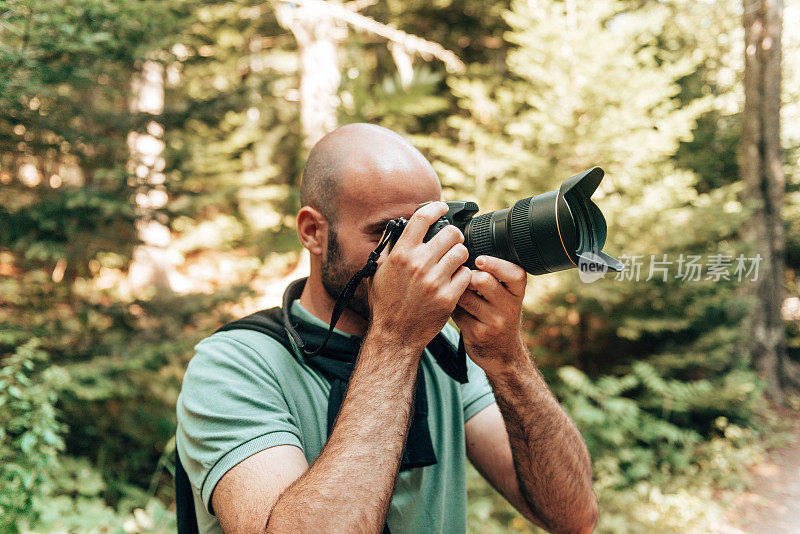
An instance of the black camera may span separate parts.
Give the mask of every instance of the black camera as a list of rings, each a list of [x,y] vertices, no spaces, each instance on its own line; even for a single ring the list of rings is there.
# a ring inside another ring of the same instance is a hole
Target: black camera
[[[555,272],[576,267],[586,271],[622,271],[623,263],[601,251],[606,239],[607,229],[605,219],[598,207],[590,199],[605,174],[601,168],[595,167],[565,180],[559,189],[517,201],[514,206],[477,216],[479,209],[476,203],[468,201],[449,201],[449,211],[430,227],[423,241],[427,241],[446,226],[452,224],[462,231],[469,254],[468,267],[474,268],[474,259],[481,254],[498,257],[519,265],[529,273],[535,275]]]

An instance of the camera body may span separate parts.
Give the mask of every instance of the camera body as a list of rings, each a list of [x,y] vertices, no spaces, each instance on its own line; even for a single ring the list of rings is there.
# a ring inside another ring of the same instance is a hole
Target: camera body
[[[431,225],[423,239],[424,243],[428,241],[441,230],[448,225],[455,225],[465,236],[465,244],[466,242],[466,233],[470,222],[479,211],[479,207],[475,202],[467,201],[447,201],[448,212]],[[474,254],[470,249],[470,257],[466,264],[469,268],[474,268],[474,260],[478,254]],[[431,202],[420,204],[418,209]]]

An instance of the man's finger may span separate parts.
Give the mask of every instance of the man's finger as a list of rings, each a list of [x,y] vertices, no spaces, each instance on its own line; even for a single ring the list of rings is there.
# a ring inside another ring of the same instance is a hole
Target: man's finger
[[[504,302],[504,298],[507,299],[510,292],[493,274],[483,271],[475,270],[470,272],[472,273],[469,289],[478,292],[488,301],[496,305],[500,305]]]
[[[390,247],[386,246],[381,252],[378,259],[375,261],[379,264],[377,265],[382,265],[386,260],[388,257],[390,253]]]
[[[446,203],[437,201],[425,205],[413,213],[395,246],[407,247],[420,244],[431,225],[445,214],[449,209]]]
[[[461,261],[462,264],[468,259],[468,250],[462,245],[457,244],[464,242],[464,237],[461,231],[455,225],[447,225],[434,235],[432,239],[426,244],[432,255],[431,258],[434,263],[439,261],[450,251],[457,245],[459,250],[463,249],[467,254]]]
[[[462,308],[473,317],[477,320],[480,321],[489,306],[488,302],[477,294],[476,292],[468,289],[461,296],[458,302],[458,306]]]
[[[482,271],[492,274],[494,277],[505,285],[509,292],[519,297],[524,295],[527,279],[527,274],[524,269],[512,263],[502,259],[490,256],[481,255],[477,257],[475,261],[476,267]]]
[[[432,272],[438,277],[442,277],[446,276],[452,278],[454,274],[468,259],[469,253],[465,246],[457,243],[448,250],[438,261],[432,268]],[[467,273],[472,273],[469,269],[465,267]]]
[[[452,291],[454,297],[463,294],[466,290],[471,278],[471,270],[464,266],[462,266],[457,268],[450,281],[449,286]]]

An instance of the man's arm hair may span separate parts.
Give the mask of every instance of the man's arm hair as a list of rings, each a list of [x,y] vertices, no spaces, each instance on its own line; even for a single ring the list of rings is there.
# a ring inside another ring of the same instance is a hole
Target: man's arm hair
[[[301,451],[295,447],[275,447],[297,452],[281,452],[280,459],[291,463],[270,464],[269,460],[251,462],[252,468],[243,473],[237,466],[225,474],[212,495],[212,504],[225,532],[381,532],[389,506],[409,425],[421,348],[402,344],[395,336],[371,329],[366,335],[338,417],[327,442],[317,458],[306,471]],[[258,506],[259,510],[243,509],[249,506]],[[262,496],[243,497],[249,493]],[[287,473],[295,477],[292,482]]]
[[[585,444],[575,425],[561,407],[539,371],[526,353],[524,357],[517,360],[521,364],[496,375],[487,374],[505,423],[513,456],[513,462],[521,493],[533,514],[552,532],[591,532],[596,524],[598,509],[592,486],[591,460]]]
[[[547,527],[534,513],[529,507],[525,498],[522,494],[518,476],[515,469],[513,456],[504,420],[497,404],[493,403],[476,414],[465,423],[466,450],[469,460],[483,477],[500,493],[526,518],[542,528]]]

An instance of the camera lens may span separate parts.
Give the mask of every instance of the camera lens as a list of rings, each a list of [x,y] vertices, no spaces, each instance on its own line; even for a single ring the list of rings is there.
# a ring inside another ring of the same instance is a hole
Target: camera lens
[[[470,221],[465,230],[465,243],[470,253],[470,264],[474,264],[474,258],[483,254],[502,258],[521,266],[528,272],[535,275],[543,274],[591,264],[606,270],[622,271],[622,263],[601,251],[606,239],[606,222],[600,210],[590,199],[591,194],[596,190],[604,174],[598,166],[589,170],[565,180],[559,189],[517,201],[513,206],[475,217]]]

